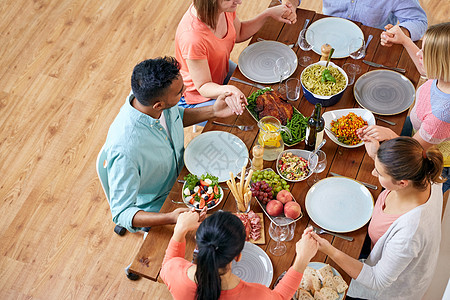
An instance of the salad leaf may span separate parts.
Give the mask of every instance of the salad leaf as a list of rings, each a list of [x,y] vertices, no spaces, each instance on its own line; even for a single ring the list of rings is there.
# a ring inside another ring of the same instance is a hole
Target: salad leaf
[[[186,186],[189,190],[193,190],[196,185],[197,184],[199,180],[197,176],[193,174],[188,174],[188,175],[184,177],[184,179],[186,182]]]
[[[218,185],[218,177],[212,175],[208,173],[205,175],[204,173],[201,177],[202,180],[209,179],[213,182],[212,183],[210,186]]]

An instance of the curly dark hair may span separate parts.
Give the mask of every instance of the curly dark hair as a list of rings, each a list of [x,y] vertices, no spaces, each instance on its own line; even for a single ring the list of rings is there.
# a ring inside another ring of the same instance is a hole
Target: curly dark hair
[[[165,56],[164,58],[160,57],[143,61],[135,66],[131,79],[131,86],[134,96],[143,106],[150,106],[155,102],[156,98],[164,94],[166,90],[179,75],[180,77],[180,65],[174,57]]]

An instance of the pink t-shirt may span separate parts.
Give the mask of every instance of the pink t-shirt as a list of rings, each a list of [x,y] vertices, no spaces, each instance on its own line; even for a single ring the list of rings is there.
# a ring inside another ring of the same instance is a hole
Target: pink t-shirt
[[[411,111],[410,116],[411,122],[415,131],[417,131],[423,140],[431,144],[435,144],[442,153],[444,158],[444,166],[446,167],[450,166],[450,94],[446,94],[437,87],[437,80],[429,80],[418,88],[416,103]]]
[[[180,72],[182,76],[186,90],[184,95],[186,103],[191,104],[196,104],[208,101],[211,99],[201,96],[195,87],[187,65],[185,60],[207,60],[209,66],[212,82],[222,85],[229,69],[229,59],[236,40],[236,31],[233,23],[236,16],[236,12],[230,13],[226,12],[225,16],[227,23],[227,34],[222,38],[216,37],[212,31],[192,13],[193,6],[191,5],[181,20],[176,31],[175,44],[176,58],[181,65]]]
[[[379,196],[375,204],[373,212],[371,221],[370,221],[368,229],[368,233],[372,242],[372,248],[376,243],[384,234],[395,220],[396,220],[403,214],[390,214],[384,213],[385,203],[386,198],[390,191],[385,189]]]
[[[196,299],[196,295],[197,285],[187,277],[187,269],[193,264],[184,259],[185,251],[185,243],[181,243],[171,239],[167,248],[160,275],[166,284],[174,299],[191,300]],[[234,299],[256,299],[261,300],[284,299],[289,300],[292,298],[300,283],[303,275],[295,270],[291,267],[273,290],[263,285],[255,283],[249,283],[242,280],[236,287],[230,290],[221,291],[219,300]]]

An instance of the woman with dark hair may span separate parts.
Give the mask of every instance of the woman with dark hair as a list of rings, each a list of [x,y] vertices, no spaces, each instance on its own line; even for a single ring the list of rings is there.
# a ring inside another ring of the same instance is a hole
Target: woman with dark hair
[[[326,240],[312,232],[312,236],[316,239],[319,245],[319,250],[326,254],[353,278],[346,295],[366,299],[421,299],[431,282],[437,261],[441,235],[442,185],[443,180],[441,176],[443,165],[443,156],[435,147],[424,150],[418,141],[410,137],[398,137],[384,142],[380,145],[373,137],[366,136],[364,140],[367,152],[375,160],[375,167],[371,174],[377,177],[380,183],[385,189],[378,197],[369,226],[368,231],[373,247],[368,258],[363,262],[355,259],[335,248]]]
[[[230,55],[235,43],[244,42],[253,36],[264,24],[267,19],[272,18],[278,21],[290,24],[297,16],[290,11],[291,4],[283,4],[268,8],[251,20],[241,21],[236,14],[237,7],[241,4],[243,0],[193,0],[192,4],[182,18],[177,29],[175,39],[175,49],[176,57],[181,65],[181,73],[186,89],[179,103],[180,106],[187,108],[212,105],[217,97],[224,92],[231,93],[234,100],[245,99],[245,95],[235,86],[227,85],[228,81],[236,66],[230,59]]]
[[[166,252],[161,271],[161,277],[167,285],[174,299],[196,299],[203,300],[226,299],[291,299],[299,285],[302,277],[302,273],[311,259],[317,251],[317,244],[310,233],[303,234],[301,239],[296,243],[296,251],[297,255],[293,264],[273,291],[261,284],[245,282],[231,272],[231,264],[233,260],[239,261],[245,241],[245,229],[240,219],[236,216],[228,212],[219,211],[208,217],[200,225],[198,213],[192,212],[182,213],[178,218],[171,241]],[[184,259],[185,251],[185,236],[188,231],[197,229],[196,238],[198,253],[195,264]]]

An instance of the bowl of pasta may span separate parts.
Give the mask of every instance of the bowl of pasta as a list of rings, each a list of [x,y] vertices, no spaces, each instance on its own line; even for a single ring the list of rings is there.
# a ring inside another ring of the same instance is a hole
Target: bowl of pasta
[[[326,63],[324,60],[310,65],[303,70],[300,77],[303,91],[305,97],[310,103],[314,104],[319,103],[323,106],[330,106],[336,104],[341,98],[348,85],[348,77],[344,70],[332,62],[331,61],[326,69],[325,67]],[[332,76],[334,80],[322,80],[323,76],[323,71],[327,69]]]

